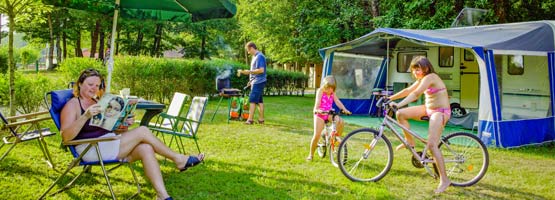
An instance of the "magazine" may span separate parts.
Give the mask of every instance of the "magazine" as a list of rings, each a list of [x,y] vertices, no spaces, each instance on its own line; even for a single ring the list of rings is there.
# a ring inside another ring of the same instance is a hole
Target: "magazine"
[[[131,96],[127,98],[107,93],[102,96],[102,98],[96,103],[101,106],[102,112],[92,117],[90,121],[89,125],[94,126],[100,127],[107,130],[113,131],[117,129],[125,129],[130,125],[126,123],[126,119],[130,117],[134,117],[133,113],[136,107],[138,99],[135,97]]]

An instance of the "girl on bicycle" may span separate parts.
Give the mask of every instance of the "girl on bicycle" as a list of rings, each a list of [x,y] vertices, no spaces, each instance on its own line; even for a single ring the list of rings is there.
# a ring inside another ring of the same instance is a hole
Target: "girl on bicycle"
[[[311,161],[313,157],[315,149],[316,149],[318,140],[320,139],[322,130],[323,130],[325,123],[329,120],[327,112],[332,109],[333,102],[341,109],[343,113],[350,114],[350,111],[348,111],[335,94],[336,84],[335,78],[332,76],[328,76],[323,79],[321,87],[317,90],[316,95],[314,109],[313,108],[314,116],[314,132],[313,137],[311,141],[310,150],[309,154],[306,160]],[[335,116],[335,120],[337,124],[337,134],[340,136],[343,130],[344,122],[339,116]]]
[[[431,63],[425,56],[417,56],[411,60],[410,69],[412,74],[416,79],[415,83],[390,97],[391,101],[405,97],[400,103],[391,102],[389,106],[400,108],[416,100],[423,92],[425,96],[425,105],[413,106],[397,110],[396,116],[399,123],[410,129],[409,119],[419,120],[424,116],[429,116],[429,136],[427,144],[427,148],[431,151],[433,157],[438,167],[440,178],[440,182],[434,193],[440,193],[446,190],[451,183],[446,174],[443,156],[438,148],[439,141],[444,127],[451,115],[449,100],[446,86],[439,76],[435,73]],[[414,140],[411,135],[405,132],[404,135],[411,147],[414,147]],[[406,147],[402,144],[395,148],[398,150]]]

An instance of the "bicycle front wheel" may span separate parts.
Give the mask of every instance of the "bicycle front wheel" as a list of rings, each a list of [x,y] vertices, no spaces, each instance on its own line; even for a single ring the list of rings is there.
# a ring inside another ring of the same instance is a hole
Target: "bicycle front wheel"
[[[488,168],[489,162],[489,156],[487,148],[479,138],[472,134],[463,132],[459,132],[446,136],[439,145],[439,148],[444,158],[445,167],[447,175],[453,186],[459,186],[464,187],[473,185],[479,181],[485,174]]]
[[[338,152],[338,157],[337,162],[342,173],[348,178],[353,181],[377,181],[384,177],[391,168],[393,161],[393,150],[390,141],[383,135],[378,138],[378,131],[367,128],[363,128],[352,132],[347,135],[340,144]]]

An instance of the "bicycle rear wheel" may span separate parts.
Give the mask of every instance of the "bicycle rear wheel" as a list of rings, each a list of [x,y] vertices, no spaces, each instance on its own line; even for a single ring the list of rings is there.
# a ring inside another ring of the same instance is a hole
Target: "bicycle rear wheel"
[[[462,132],[458,132],[447,136],[443,139],[444,143],[443,142],[439,144],[439,149],[443,156],[447,175],[452,183],[453,186],[459,186],[464,187],[473,185],[479,181],[485,174],[488,168],[489,162],[489,156],[487,148],[479,138],[473,134]]]
[[[391,168],[393,161],[393,150],[390,141],[383,135],[378,138],[378,131],[368,128],[364,128],[353,131],[346,136],[340,144],[338,152],[338,157],[337,162],[342,173],[348,178],[353,181],[377,181],[384,177]]]
[[[324,129],[321,133],[320,138],[317,144],[317,152],[319,156],[319,157],[324,158],[326,154],[327,148],[328,148],[327,145],[326,139],[327,131]]]

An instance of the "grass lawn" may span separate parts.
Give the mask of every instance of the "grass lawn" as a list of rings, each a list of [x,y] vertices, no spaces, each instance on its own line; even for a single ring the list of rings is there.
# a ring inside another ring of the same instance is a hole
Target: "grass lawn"
[[[490,165],[486,176],[474,186],[462,188],[450,186],[445,193],[438,195],[432,194],[439,181],[433,179],[422,169],[415,168],[411,165],[409,151],[396,151],[393,167],[387,176],[378,182],[363,183],[351,182],[336,168],[331,165],[328,158],[322,159],[317,157],[311,162],[305,161],[312,135],[312,118],[313,96],[305,97],[265,97],[266,117],[266,124],[262,125],[257,124],[249,126],[237,121],[226,122],[227,104],[217,114],[213,122],[210,121],[218,99],[211,99],[199,132],[201,149],[206,155],[205,163],[179,174],[172,162],[165,162],[160,158],[163,173],[169,193],[176,199],[554,199],[552,192],[555,181],[555,148],[553,144],[548,145],[507,150],[490,148]],[[0,164],[0,199],[36,199],[56,178],[60,173],[47,167],[41,160],[42,155],[35,141],[18,145]],[[47,199],[107,199],[111,196],[97,166],[92,172],[77,180],[74,187],[63,193],[48,197]],[[121,168],[111,174],[111,179],[116,195],[120,198],[126,198],[135,192],[129,169]],[[69,162],[71,156],[60,148],[60,134],[46,139],[58,171],[63,170]],[[155,193],[145,177],[140,163],[135,163],[134,167],[138,174],[143,193],[136,199],[154,199]],[[194,152],[195,147],[193,141],[187,141],[188,149]],[[357,125],[346,125],[347,132],[361,127]],[[76,168],[72,172],[78,172],[81,168]],[[394,145],[400,143],[394,139]],[[1,154],[7,149],[3,148]]]

